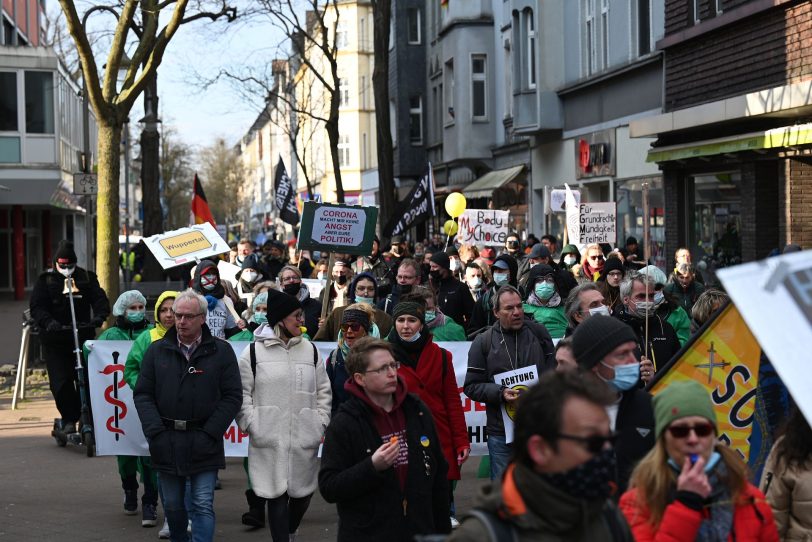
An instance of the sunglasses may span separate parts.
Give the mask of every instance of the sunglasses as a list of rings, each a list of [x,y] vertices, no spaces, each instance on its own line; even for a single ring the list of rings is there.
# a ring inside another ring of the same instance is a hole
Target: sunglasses
[[[593,261],[600,261],[604,260],[604,257],[599,255],[597,256],[590,256],[589,259]]]
[[[667,428],[672,437],[680,439],[688,437],[690,431],[693,431],[697,437],[708,437],[714,430],[713,424],[708,423],[706,424],[700,424],[692,426],[671,426]]]
[[[364,329],[362,325],[361,324],[356,322],[351,322],[353,323],[346,323],[341,325],[341,329],[345,332],[351,330],[354,332],[358,332],[362,329]]]
[[[618,436],[616,432],[612,432],[608,435],[592,435],[585,437],[570,435],[561,433],[557,434],[557,438],[562,439],[575,441],[581,443],[593,455],[601,452],[605,447],[606,443],[609,443],[613,448]]]

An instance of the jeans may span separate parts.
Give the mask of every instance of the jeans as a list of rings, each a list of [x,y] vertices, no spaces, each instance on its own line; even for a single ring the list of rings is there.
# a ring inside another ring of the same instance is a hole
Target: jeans
[[[487,442],[490,460],[490,476],[491,480],[501,480],[502,476],[508,465],[511,459],[512,453],[512,444],[506,444],[506,436],[488,435]]]
[[[192,521],[191,542],[209,542],[213,540],[215,521],[215,515],[213,507],[214,487],[217,476],[217,470],[211,470],[195,474],[188,477],[191,487],[191,513],[187,514],[184,498],[186,493],[187,477],[178,476],[162,472],[159,475],[164,501],[164,507],[170,530],[170,538],[172,542],[189,542],[189,537],[187,532],[188,518]]]

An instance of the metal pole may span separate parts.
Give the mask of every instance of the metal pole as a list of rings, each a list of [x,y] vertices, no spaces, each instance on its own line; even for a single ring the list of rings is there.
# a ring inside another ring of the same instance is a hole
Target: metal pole
[[[129,180],[130,176],[130,138],[129,123],[125,122],[125,129],[124,151],[125,173],[125,246],[124,250],[123,275],[125,288],[129,289],[129,278],[130,250],[129,244],[130,224]]]
[[[89,118],[89,103],[85,78],[83,77],[82,97],[83,115],[83,160],[82,169],[84,173],[91,173]],[[85,198],[86,218],[85,216],[86,251],[86,266],[88,270],[94,270],[94,265],[92,256],[93,252],[92,203],[92,196],[88,195]]]
[[[649,201],[649,184],[644,182],[642,187],[643,205],[643,231],[644,253],[644,264],[648,265],[650,254],[649,240],[650,232]],[[644,355],[649,358],[649,310],[647,305],[645,317],[645,336]],[[646,301],[649,302],[649,283],[650,275],[647,274],[646,281]]]

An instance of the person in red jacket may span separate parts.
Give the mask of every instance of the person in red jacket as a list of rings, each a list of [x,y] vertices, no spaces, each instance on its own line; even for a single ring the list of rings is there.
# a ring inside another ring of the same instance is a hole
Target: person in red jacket
[[[695,381],[681,381],[670,384],[654,398],[656,445],[641,461],[633,472],[629,490],[621,497],[620,506],[637,542],[703,542],[708,541],[775,542],[779,540],[773,513],[763,494],[748,481],[747,467],[735,451],[717,439],[716,417],[708,391]]]
[[[467,427],[461,405],[459,388],[455,375],[451,353],[435,344],[425,322],[425,306],[417,301],[401,301],[395,307],[393,313],[394,325],[387,339],[393,346],[396,359],[401,363],[398,373],[405,382],[408,391],[415,394],[426,404],[433,415],[443,454],[448,464],[449,495],[451,507],[451,522],[453,527],[458,524],[454,516],[453,493],[454,481],[461,479],[460,466],[469,457],[470,449]]]

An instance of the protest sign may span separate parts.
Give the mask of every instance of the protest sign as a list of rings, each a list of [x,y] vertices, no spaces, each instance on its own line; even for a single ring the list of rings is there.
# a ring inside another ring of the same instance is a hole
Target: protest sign
[[[336,252],[357,255],[367,255],[371,253],[378,212],[378,208],[325,203],[305,202],[297,248],[301,250],[319,250],[329,252]]]
[[[531,365],[517,369],[497,374],[494,375],[494,381],[501,386],[504,386],[510,389],[517,390],[520,394],[526,392],[529,388],[537,383],[539,377],[536,365]],[[505,431],[506,443],[512,443],[514,438],[514,423],[516,408],[518,401],[511,403],[502,403],[501,409],[504,427]]]
[[[228,245],[210,223],[204,221],[203,223],[151,236],[144,241],[164,270],[186,263],[203,259],[209,256],[215,256],[229,251]]]
[[[458,228],[457,241],[462,244],[471,244],[479,246],[494,245],[504,246],[508,233],[509,211],[468,209],[458,219]]]
[[[579,242],[585,245],[596,243],[616,243],[617,220],[616,205],[614,202],[599,202],[597,203],[581,203],[579,206]]]
[[[556,213],[564,213],[566,210],[566,201],[567,189],[555,189],[550,192],[550,211]],[[580,204],[581,196],[580,191],[576,190],[571,190],[573,198],[576,207]]]
[[[133,401],[132,392],[122,379],[125,360],[132,345],[132,341],[86,341],[89,351],[88,373],[95,432],[97,455],[124,455],[149,456],[148,448]],[[448,350],[451,354],[471,447],[471,456],[487,455],[486,416],[485,405],[471,400],[463,394],[462,386],[467,371],[469,342],[439,342],[438,345]],[[247,457],[249,437],[233,422],[223,436],[226,457]],[[322,360],[326,360],[336,347],[335,342],[315,342]],[[229,342],[238,358],[250,342]]]

